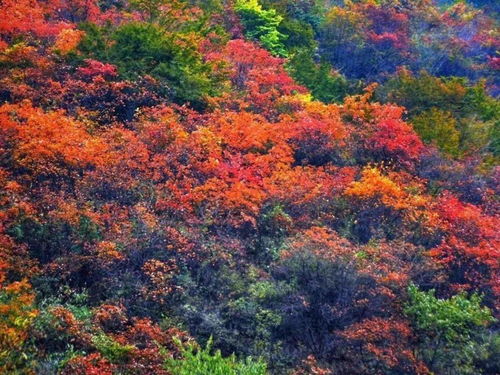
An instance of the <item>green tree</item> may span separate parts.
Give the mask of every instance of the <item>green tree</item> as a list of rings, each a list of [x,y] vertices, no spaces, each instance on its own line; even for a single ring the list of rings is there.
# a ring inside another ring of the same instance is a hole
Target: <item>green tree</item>
[[[290,59],[288,65],[288,69],[290,73],[295,80],[309,89],[315,99],[327,103],[338,103],[342,102],[345,96],[356,91],[356,85],[351,83],[342,75],[334,73],[330,64],[324,60],[318,64],[314,62],[311,50],[303,49],[295,53]]]
[[[440,149],[446,153],[457,156],[460,152],[467,155],[475,152],[488,151],[495,154],[495,127],[500,120],[500,101],[488,95],[484,81],[473,85],[465,78],[457,77],[436,77],[424,71],[416,75],[406,70],[402,70],[376,90],[376,99],[385,102],[392,102],[405,107],[408,112],[408,117],[424,140],[428,142],[435,141]],[[452,130],[452,125],[459,133],[459,153],[456,147],[457,134]],[[451,131],[447,136],[446,131]]]
[[[485,327],[494,320],[489,309],[481,306],[482,298],[476,294],[468,296],[463,293],[454,296],[448,299],[438,299],[433,289],[427,292],[421,291],[414,285],[410,285],[408,289],[409,300],[404,311],[412,321],[419,341],[419,354],[433,372],[440,374],[476,374],[480,372],[474,367],[474,361],[479,357],[484,345],[482,336],[485,332]]]
[[[148,75],[161,81],[169,88],[167,94],[172,97],[173,102],[182,103],[190,102],[196,108],[203,108],[206,96],[217,96],[220,80],[218,76],[212,73],[212,66],[204,62],[195,43],[191,41],[189,37],[177,32],[170,33],[156,24],[133,22],[122,25],[112,32],[104,29],[90,28],[91,32],[83,41],[80,49],[90,57],[116,65],[121,76],[129,80],[135,80]]]
[[[278,31],[278,27],[283,19],[274,9],[264,10],[257,0],[236,0],[235,9],[241,20],[245,29],[245,35],[249,38],[258,41],[274,55],[283,57],[287,56],[287,52],[284,43],[286,36]]]
[[[305,48],[312,49],[316,47],[316,43],[314,39],[314,32],[312,27],[308,23],[301,21],[293,19],[285,18],[281,23],[278,29],[283,35],[286,35],[286,39],[283,42],[288,51],[293,50],[299,48]]]
[[[277,29],[287,37],[284,43],[288,51],[305,48],[310,49],[314,49],[318,46],[314,38],[318,30],[325,11],[320,5],[323,1],[300,0],[260,0],[261,5],[266,9],[271,8],[275,10],[284,18]]]

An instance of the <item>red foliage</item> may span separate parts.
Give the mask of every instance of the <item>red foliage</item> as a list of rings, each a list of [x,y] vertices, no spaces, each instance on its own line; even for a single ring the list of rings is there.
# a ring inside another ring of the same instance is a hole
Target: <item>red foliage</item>
[[[407,15],[391,7],[382,7],[369,4],[364,10],[368,23],[367,31],[368,39],[377,44],[387,45],[395,48],[399,50],[406,50],[409,46],[409,20]]]
[[[444,293],[465,289],[486,293],[486,303],[493,306],[500,290],[499,275],[500,238],[493,178],[481,176],[478,182],[489,186],[480,205],[464,203],[448,192],[436,198],[433,185],[424,179],[427,149],[404,119],[404,107],[372,102],[375,85],[367,87],[365,94],[347,97],[341,105],[312,102],[306,89],[289,77],[282,60],[246,40],[178,31],[201,15],[198,8],[188,8],[185,2],[165,2],[159,9],[165,27],[189,40],[204,40],[201,49],[207,62],[215,62],[215,73],[228,79],[221,83],[222,96],[209,99],[202,112],[165,102],[166,81],[148,77],[127,81],[121,80],[115,65],[72,54],[83,35],[74,25],[84,21],[114,23],[148,18],[148,9],[102,13],[96,0],[5,0],[0,7],[0,139],[0,288],[12,300],[0,304],[0,338],[13,353],[30,341],[31,323],[36,315],[34,295],[26,279],[44,273],[37,281],[45,286],[41,295],[58,284],[90,292],[92,316],[80,321],[67,294],[61,295],[61,304],[46,309],[51,332],[33,330],[34,343],[73,345],[83,355],[70,359],[62,374],[103,375],[119,373],[168,375],[158,345],[167,349],[167,356],[180,356],[173,337],[190,342],[188,334],[175,328],[163,329],[155,322],[168,305],[212,271],[221,279],[234,276],[231,296],[212,290],[221,304],[244,295],[243,286],[272,278],[305,253],[321,263],[326,281],[346,271],[356,274],[334,293],[332,304],[310,302],[293,282],[283,282],[287,296],[266,296],[278,304],[296,299],[306,312],[299,326],[311,316],[334,320],[326,334],[320,329],[306,335],[331,335],[334,344],[319,340],[323,357],[306,356],[296,373],[326,375],[345,362],[353,366],[344,373],[408,373],[429,373],[412,352],[416,345],[409,323],[400,316],[403,292],[411,280],[434,281]],[[408,52],[409,22],[406,7],[377,6],[373,1],[347,4],[343,15],[367,21],[360,27],[363,41],[400,56]],[[128,348],[126,358],[116,363],[100,355],[96,338],[104,336]],[[449,27],[462,27],[468,8],[457,5],[442,18]],[[227,14],[209,16],[233,25],[232,35],[242,37],[234,14],[230,8]],[[469,43],[493,47],[494,41],[483,32],[486,28],[477,17],[480,32]],[[323,363],[333,345],[342,344],[342,361]],[[258,259],[261,251],[280,255],[276,262]],[[452,44],[459,49],[468,48],[469,42],[458,37]],[[302,273],[313,282],[317,278],[304,262]],[[132,314],[151,307],[149,320]],[[27,319],[15,329],[17,315]],[[199,297],[192,288],[186,299]],[[452,173],[443,166],[438,173]],[[493,69],[499,63],[490,57]]]
[[[14,36],[23,34],[38,37],[53,37],[60,33],[63,29],[74,29],[76,24],[83,21],[96,22],[100,21],[101,13],[97,0],[49,0],[45,1],[25,0],[4,0],[0,9],[0,40],[5,39],[9,40]]]
[[[39,174],[64,174],[64,169],[73,168],[84,168],[90,166],[99,166],[105,163],[103,153],[106,147],[102,141],[90,135],[86,130],[83,125],[65,116],[64,111],[46,112],[38,108],[34,108],[30,102],[26,101],[18,105],[5,104],[0,107],[0,121],[2,125],[0,133],[5,143],[14,145],[11,151],[15,168],[24,168],[30,171],[34,177]]]
[[[233,87],[241,93],[240,98],[234,98],[234,92],[222,99],[222,107],[233,107],[248,108],[255,112],[264,114],[271,118],[275,118],[275,103],[284,96],[305,92],[305,88],[295,83],[285,70],[283,66],[283,59],[271,56],[270,53],[252,43],[241,40],[231,40],[220,54],[210,54],[206,57],[210,60],[221,60],[229,64],[230,76]]]
[[[498,217],[485,215],[480,208],[471,204],[463,203],[451,194],[445,194],[439,199],[439,211],[446,234],[442,243],[428,253],[450,271],[450,281],[456,289],[469,289],[478,284],[488,285],[497,295],[500,291],[500,269],[499,265],[500,253],[500,237],[498,233],[498,228],[500,224]]]
[[[96,76],[101,76],[105,78],[105,79],[109,79],[117,76],[117,70],[115,66],[110,64],[104,63],[92,59],[88,59],[84,61],[86,65],[78,68],[77,71],[79,73],[85,78],[92,78]]]
[[[393,158],[402,163],[409,163],[417,161],[421,155],[424,147],[422,142],[411,126],[400,120],[391,119],[381,122],[377,124],[375,133],[367,140],[368,144],[368,148],[370,148],[375,152],[380,152],[388,155],[389,158]]]
[[[343,337],[353,342],[357,342],[361,343],[363,353],[359,353],[358,360],[370,354],[382,361],[388,369],[403,371],[418,374],[427,374],[428,370],[423,363],[419,362],[415,357],[411,348],[411,342],[413,333],[407,322],[401,320],[377,318],[371,318],[355,324],[351,326],[342,333]],[[385,370],[381,369],[378,373],[383,374]],[[351,354],[355,355],[356,351]]]
[[[313,355],[309,355],[306,359],[302,361],[302,363],[299,368],[293,371],[291,375],[333,375],[333,370],[325,368],[319,366],[316,359]]]
[[[346,98],[341,111],[342,117],[352,123],[356,127],[351,131],[351,135],[365,151],[369,160],[394,162],[395,165],[411,169],[423,154],[424,146],[422,142],[411,126],[402,120],[404,108],[390,104],[371,103],[370,101],[377,84],[373,84],[365,89],[365,94]]]
[[[122,331],[125,327],[126,322],[127,324],[126,310],[123,306],[119,305],[103,304],[95,310],[93,319],[96,325],[101,328],[106,332],[115,332]]]
[[[50,1],[46,2],[30,0],[7,0],[2,2],[0,9],[0,36],[4,37],[9,37],[21,34],[32,33],[36,36],[56,36],[62,29],[71,27],[71,24],[59,19],[53,19],[47,22],[45,14],[53,14],[56,1]]]
[[[171,357],[180,355],[179,349],[173,340],[174,337],[185,343],[192,340],[186,333],[175,328],[163,330],[157,325],[146,319],[134,319],[126,331],[122,334],[116,337],[116,341],[124,345],[132,345],[135,347],[130,354],[130,361],[119,366],[121,371],[142,375],[156,374],[161,375],[168,375],[169,373],[164,367],[165,356],[159,353],[158,349],[158,345],[165,349]]]
[[[84,356],[77,356],[71,359],[65,367],[62,372],[63,375],[111,375],[115,374],[116,366],[112,364],[98,353],[94,353]]]

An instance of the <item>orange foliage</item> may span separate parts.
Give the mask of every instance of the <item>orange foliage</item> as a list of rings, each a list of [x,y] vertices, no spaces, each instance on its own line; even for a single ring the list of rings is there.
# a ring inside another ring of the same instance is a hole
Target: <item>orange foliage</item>
[[[116,260],[120,260],[124,259],[124,257],[120,252],[117,247],[116,243],[107,241],[102,241],[97,244],[97,249],[96,249],[98,257],[102,259],[103,262],[106,262]]]
[[[326,142],[331,143],[332,146],[337,147],[343,144],[348,134],[346,126],[341,119],[339,107],[334,105],[328,105],[318,102],[305,102],[302,110],[295,113],[296,121],[290,125],[293,136],[302,139],[307,138],[324,137]]]
[[[63,29],[57,36],[56,40],[53,46],[53,50],[60,53],[60,54],[65,55],[75,50],[75,49],[85,34],[83,31],[71,29]]]
[[[45,2],[32,0],[7,0],[2,2],[2,7],[0,7],[0,36],[8,36],[23,33],[27,33],[31,32],[38,36],[44,36],[55,35],[64,28],[71,25],[61,21],[47,22],[45,16],[48,12],[49,14],[54,1]]]
[[[382,174],[381,169],[374,167],[366,167],[361,172],[361,179],[351,183],[349,187],[344,191],[345,195],[365,201],[372,202],[377,202],[397,210],[421,211],[428,207],[430,203],[430,199],[423,195],[411,191],[419,191],[422,187],[418,182],[408,181],[400,181],[407,177],[403,174],[399,174],[394,172],[390,172],[386,175]],[[412,213],[411,218],[417,218],[416,214]]]
[[[346,97],[344,104],[341,108],[342,117],[357,126],[355,135],[361,138],[361,146],[371,153],[372,159],[386,161],[395,162],[402,167],[411,167],[420,157],[424,151],[424,146],[422,142],[411,126],[405,123],[402,118],[405,108],[389,104],[370,103],[370,101],[377,84],[372,84],[365,89],[365,94],[361,95]]]
[[[105,332],[110,331],[119,331],[123,329],[128,320],[126,316],[126,311],[124,307],[119,305],[104,304],[95,309],[93,320],[98,327],[102,328]]]
[[[333,375],[333,371],[329,369],[323,368],[319,366],[316,359],[313,355],[309,355],[306,359],[302,361],[300,368],[292,372],[292,375]]]
[[[411,351],[416,346],[410,324],[401,318],[401,295],[411,280],[426,279],[442,282],[446,275],[450,290],[483,290],[491,302],[500,292],[500,241],[493,189],[488,190],[489,198],[476,205],[464,203],[449,192],[433,197],[433,181],[424,180],[428,151],[404,118],[405,108],[372,102],[375,85],[370,85],[362,95],[348,96],[342,104],[320,104],[288,75],[283,61],[250,41],[183,31],[188,23],[202,18],[201,10],[181,1],[139,1],[126,11],[102,14],[96,0],[4,0],[0,8],[0,97],[0,156],[0,361],[24,351],[35,316],[34,294],[27,279],[43,270],[48,277],[39,283],[57,283],[94,293],[90,320],[80,321],[68,306],[49,307],[50,329],[84,354],[70,359],[62,374],[105,375],[119,373],[168,375],[158,344],[166,348],[170,356],[180,356],[173,337],[191,341],[186,333],[174,328],[164,330],[152,320],[129,315],[151,305],[151,319],[159,317],[168,303],[184,296],[194,316],[209,316],[198,304],[198,290],[178,296],[214,271],[216,283],[229,277],[234,285],[223,285],[227,290],[268,278],[290,289],[290,296],[265,296],[258,306],[258,317],[288,320],[295,325],[308,324],[309,314],[297,323],[284,304],[302,300],[313,318],[310,341],[327,334],[347,347],[340,355],[353,366],[375,363],[380,372],[424,374],[429,372]],[[113,31],[113,25],[132,18],[161,24],[179,45],[199,46],[205,62],[214,63],[214,73],[227,80],[220,84],[221,95],[209,99],[201,112],[168,102],[170,81],[147,76],[125,81],[117,66],[92,59],[98,56],[75,50],[85,34],[74,27],[79,22],[110,23],[102,32]],[[331,305],[319,301],[317,314],[295,280],[283,283],[274,277],[288,267],[284,261],[303,253],[311,254],[330,266],[340,264],[353,273],[351,285],[339,285]],[[373,1],[336,9],[330,15],[361,25],[362,18],[352,10],[358,7],[369,20],[366,39],[377,46],[388,45],[402,52],[406,50],[407,15],[396,11],[383,12]],[[317,359],[310,354],[295,374],[331,375],[328,344],[320,339]],[[127,360],[112,362],[98,354],[93,338],[104,333],[117,343],[128,346]],[[227,304],[234,296],[219,296],[213,311],[224,311],[218,323],[225,329]],[[262,250],[282,257],[265,265],[267,254],[256,262],[248,254]],[[459,25],[465,18],[458,5],[443,20]],[[316,331],[317,320],[329,316],[330,332]],[[395,24],[395,29],[375,28],[377,20]],[[264,323],[263,333],[272,337],[275,332]],[[238,305],[249,296],[237,291]],[[119,285],[120,295],[113,292],[107,284]],[[275,314],[270,309],[275,304],[284,306]],[[13,369],[0,367],[0,372],[10,373]],[[125,271],[128,278],[116,280]],[[484,178],[484,185],[496,183]]]
[[[353,167],[339,168],[331,166],[325,167],[297,166],[293,168],[282,168],[277,170],[270,178],[265,180],[266,186],[272,198],[293,205],[320,208],[322,200],[327,204],[329,194],[337,194],[346,188],[353,180],[356,172]]]
[[[345,194],[349,196],[357,197],[361,199],[379,199],[383,205],[384,204],[395,209],[402,209],[410,207],[406,201],[407,194],[402,189],[399,185],[386,176],[382,175],[379,169],[375,167],[366,167],[361,173],[361,180],[354,182],[345,190]]]
[[[418,274],[425,267],[429,267],[429,264],[424,261],[428,260],[422,256],[419,248],[409,243],[402,241],[395,241],[389,242],[385,241],[377,244],[368,244],[358,249],[358,262],[361,272],[368,274],[374,278],[382,285],[392,288],[405,288],[411,280],[413,274]]]
[[[334,260],[340,258],[348,259],[354,255],[356,249],[346,239],[342,238],[335,232],[324,227],[311,227],[298,235],[291,243],[288,249],[282,253],[282,257],[285,258],[307,251],[318,256],[318,257],[329,260]]]
[[[428,373],[426,367],[420,362],[415,357],[411,348],[410,343],[413,334],[411,329],[407,322],[395,319],[371,318],[355,324],[351,326],[342,333],[343,336],[351,340],[360,342],[364,351],[373,355],[384,363],[389,368],[396,368],[403,369],[411,373],[424,374]]]
[[[106,163],[103,154],[107,146],[99,139],[91,136],[85,129],[83,125],[65,116],[62,111],[46,112],[33,106],[28,101],[17,105],[5,104],[0,107],[0,133],[5,141],[9,140],[14,144],[12,152],[15,164],[20,168],[25,168],[31,171],[34,175],[41,174],[64,174],[64,170],[69,167],[84,168],[90,166],[101,166]]]
[[[165,262],[159,260],[153,259],[144,263],[142,270],[149,279],[151,285],[149,289],[142,292],[149,298],[158,301],[172,293],[175,289],[172,280],[179,269],[173,260]]]

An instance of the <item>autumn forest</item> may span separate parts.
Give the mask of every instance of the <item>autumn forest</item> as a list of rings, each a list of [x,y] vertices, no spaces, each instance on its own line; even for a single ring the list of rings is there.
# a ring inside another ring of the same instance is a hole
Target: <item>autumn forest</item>
[[[500,4],[490,0],[0,0],[0,375],[495,375],[500,374]]]

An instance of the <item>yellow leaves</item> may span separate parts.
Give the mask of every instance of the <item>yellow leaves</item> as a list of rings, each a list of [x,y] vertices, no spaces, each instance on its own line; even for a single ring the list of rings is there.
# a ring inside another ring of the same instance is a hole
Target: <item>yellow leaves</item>
[[[80,217],[80,211],[74,202],[69,202],[62,199],[58,204],[56,210],[50,212],[50,217],[56,219],[62,220],[74,226],[78,224]]]
[[[437,213],[433,209],[432,198],[426,195],[420,194],[422,187],[419,181],[408,181],[409,176],[402,173],[389,172],[386,176],[378,167],[367,167],[362,170],[360,180],[351,183],[344,191],[345,196],[358,199],[363,204],[373,205],[374,204],[381,204],[404,213],[406,220],[413,222],[425,223],[426,229],[432,231],[439,225],[439,218]]]
[[[25,280],[19,282],[15,282],[4,286],[0,286],[0,363],[6,363],[11,355],[14,355],[20,351],[24,343],[27,338],[28,330],[38,313],[33,307],[34,295],[31,291],[31,285]],[[8,371],[5,367],[0,366],[0,371]]]
[[[4,189],[9,192],[19,192],[23,190],[23,186],[18,183],[14,181],[9,181],[4,185]]]
[[[52,50],[61,54],[62,55],[66,55],[75,50],[78,45],[86,33],[84,31],[67,28],[62,30],[57,36],[56,40],[52,48]]]
[[[135,208],[135,212],[137,216],[141,221],[141,222],[147,229],[152,231],[153,230],[158,227],[158,220],[154,213],[150,211],[147,207],[141,204],[139,204],[134,207]]]
[[[222,155],[222,141],[221,137],[208,127],[201,127],[194,131],[191,135],[190,143],[196,148],[196,158],[202,162],[197,166],[207,172],[215,170],[219,165]]]
[[[476,9],[471,6],[469,6],[464,2],[457,2],[449,8],[443,15],[444,20],[452,20],[457,23],[462,22],[469,22],[476,18],[479,13],[480,15],[480,10]]]
[[[373,82],[364,89],[365,93],[360,95],[347,96],[344,100],[344,102],[341,108],[341,112],[344,117],[350,118],[356,120],[369,121],[373,119],[372,113],[374,108],[382,106],[376,103],[374,104],[370,103],[370,100],[373,96],[373,94],[378,84]]]
[[[356,24],[362,20],[362,19],[360,14],[352,10],[353,4],[351,1],[347,1],[345,7],[332,7],[329,11],[326,16],[326,22],[330,23],[343,21],[347,23],[352,25]]]
[[[292,95],[286,96],[284,97],[290,100],[295,100],[302,104],[313,103],[317,103],[319,104],[321,102],[315,101],[314,102],[313,97],[311,93],[307,92],[303,93],[295,93]]]
[[[118,249],[117,244],[113,242],[107,241],[102,241],[97,244],[97,249],[96,249],[98,257],[105,261],[122,260],[124,257]]]
[[[28,46],[25,42],[20,42],[6,48],[0,52],[0,63],[7,64],[20,65],[28,63],[33,63],[37,59],[36,48],[32,46]]]
[[[389,177],[382,175],[379,169],[375,167],[366,167],[361,173],[361,180],[352,183],[344,192],[347,196],[357,197],[361,199],[367,199],[378,198],[383,204],[396,209],[403,209],[409,207],[407,202],[405,202],[406,194],[398,184],[391,180]]]

